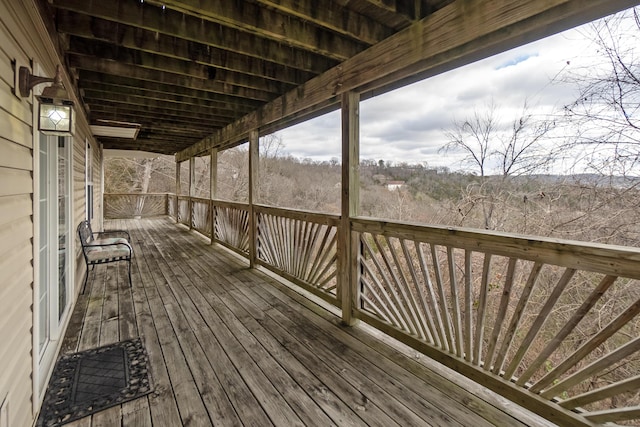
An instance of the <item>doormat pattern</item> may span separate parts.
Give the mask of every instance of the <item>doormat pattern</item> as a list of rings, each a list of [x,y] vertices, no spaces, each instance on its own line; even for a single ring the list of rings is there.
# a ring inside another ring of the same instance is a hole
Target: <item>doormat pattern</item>
[[[148,366],[148,357],[141,339],[137,338],[81,352],[61,356],[57,362],[52,375],[41,410],[37,425],[41,427],[53,427],[62,425],[116,405],[132,400],[150,393],[152,389]]]

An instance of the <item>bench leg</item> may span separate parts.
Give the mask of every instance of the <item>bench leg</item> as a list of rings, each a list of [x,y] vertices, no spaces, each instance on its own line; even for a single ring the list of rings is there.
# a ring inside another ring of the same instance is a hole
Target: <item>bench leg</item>
[[[86,269],[84,281],[82,290],[82,294],[86,293],[85,292],[87,282],[89,271],[89,266],[87,263]]]
[[[128,263],[128,270],[129,282],[130,288],[132,287],[131,270],[131,260],[129,260]]]

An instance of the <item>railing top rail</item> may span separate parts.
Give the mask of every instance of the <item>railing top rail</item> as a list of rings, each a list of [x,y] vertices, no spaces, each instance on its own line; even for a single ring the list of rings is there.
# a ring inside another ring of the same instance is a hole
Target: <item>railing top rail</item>
[[[334,226],[338,226],[340,222],[340,215],[331,214],[287,208],[282,208],[256,204],[253,208],[256,212],[299,220],[323,224]]]
[[[475,251],[508,257],[512,257],[588,271],[631,278],[640,279],[640,249],[637,248],[534,236],[524,236],[501,232],[439,226],[434,226],[370,218],[359,218],[351,219],[353,231],[371,233]]]
[[[217,199],[212,199],[212,202],[214,206],[224,207],[242,210],[247,210],[249,209],[249,205],[248,203],[229,201]]]
[[[166,196],[175,195],[172,193],[104,193],[104,196],[156,196]]]
[[[211,199],[207,198],[199,197],[191,197],[191,200],[196,202],[209,203]]]

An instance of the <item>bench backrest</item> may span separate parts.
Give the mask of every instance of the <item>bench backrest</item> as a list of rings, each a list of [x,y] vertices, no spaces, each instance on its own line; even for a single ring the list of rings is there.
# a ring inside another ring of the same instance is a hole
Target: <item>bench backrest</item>
[[[93,239],[93,233],[91,227],[90,221],[85,220],[79,224],[77,229],[80,240],[83,247],[90,243]]]

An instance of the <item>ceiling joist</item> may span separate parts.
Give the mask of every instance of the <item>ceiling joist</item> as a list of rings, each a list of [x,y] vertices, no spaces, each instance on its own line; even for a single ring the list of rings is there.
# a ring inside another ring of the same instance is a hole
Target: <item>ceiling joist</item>
[[[184,60],[235,72],[277,81],[287,84],[298,85],[316,75],[323,70],[313,73],[297,69],[287,65],[283,65],[261,59],[240,54],[208,45],[127,25],[62,10],[58,12],[56,22],[60,32],[71,38],[66,49],[74,49],[73,38],[85,39],[85,43],[103,42],[117,46]]]
[[[343,51],[340,50],[340,43],[332,50],[330,43],[339,42],[323,33],[321,39],[329,46],[306,50],[300,47],[245,32],[200,18],[173,11],[169,8],[163,9],[145,2],[120,0],[116,1],[58,0],[53,0],[53,5],[57,8],[111,21],[189,40],[249,56],[265,59],[280,64],[312,72],[322,71],[364,49],[367,46],[350,44],[342,47]]]

